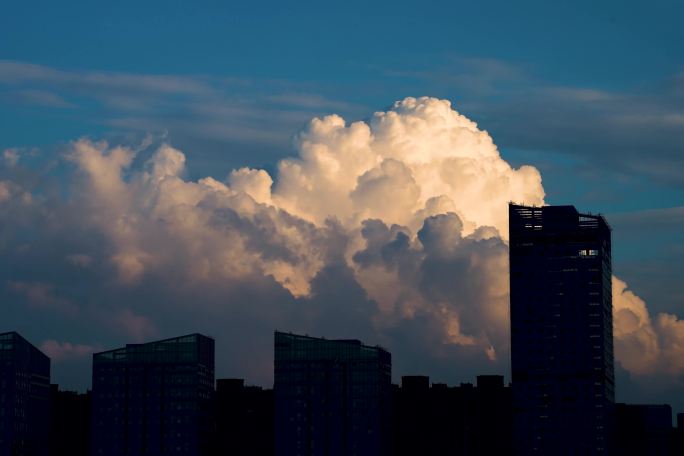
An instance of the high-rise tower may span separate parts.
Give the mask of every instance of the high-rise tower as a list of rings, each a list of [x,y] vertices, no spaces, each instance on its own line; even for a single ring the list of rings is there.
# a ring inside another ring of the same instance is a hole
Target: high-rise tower
[[[509,204],[510,256],[511,346],[515,425],[515,446],[517,454],[605,454],[609,452],[614,390],[611,273],[611,243],[610,228],[602,216],[581,214],[572,206],[531,207]]]

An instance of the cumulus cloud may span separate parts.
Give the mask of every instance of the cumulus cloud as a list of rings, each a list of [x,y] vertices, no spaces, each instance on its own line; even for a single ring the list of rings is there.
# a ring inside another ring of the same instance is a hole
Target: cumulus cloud
[[[398,102],[388,112],[376,112],[369,122],[355,122],[348,125],[341,117],[333,115],[311,121],[309,125],[297,138],[298,158],[280,161],[274,201],[291,213],[318,223],[332,215],[354,226],[368,218],[379,218],[392,223],[406,224],[417,230],[421,224],[414,216],[437,198],[443,206],[451,204],[470,233],[478,226],[493,226],[503,233],[507,232],[507,213],[501,209],[509,200],[524,201],[530,204],[542,204],[544,195],[539,171],[527,165],[515,170],[502,158],[488,133],[477,128],[477,124],[453,110],[448,100],[406,98]]]
[[[313,119],[295,139],[296,156],[279,162],[277,176],[260,169],[242,168],[229,172],[224,182],[208,177],[193,181],[184,178],[186,154],[164,143],[150,156],[134,148],[81,139],[71,144],[67,156],[77,172],[66,204],[45,221],[67,220],[55,236],[76,230],[81,234],[59,258],[79,267],[69,269],[93,280],[97,297],[70,299],[92,310],[112,295],[121,307],[110,304],[105,318],[136,342],[159,336],[204,314],[212,321],[208,324],[237,347],[248,341],[260,347],[256,356],[268,359],[271,346],[256,341],[256,334],[243,328],[290,329],[315,334],[364,338],[397,351],[397,364],[405,369],[441,372],[459,360],[470,360],[472,365],[506,367],[509,350],[507,202],[544,205],[544,191],[539,171],[532,166],[513,167],[501,157],[490,135],[451,107],[449,101],[423,97],[399,100],[388,111],[375,113],[369,121],[348,123],[337,114]],[[625,283],[614,277],[616,356],[621,365],[634,374],[684,371],[678,356],[684,341],[684,323],[664,313],[652,320],[644,302],[628,289]],[[48,285],[26,281],[13,285],[32,302],[59,304]],[[257,376],[267,370],[268,363],[254,367]]]
[[[149,274],[178,267],[184,279],[209,284],[244,280],[254,275],[271,277],[296,297],[309,297],[312,279],[339,256],[382,311],[374,323],[382,328],[418,315],[442,337],[441,342],[481,347],[486,356],[494,358],[497,346],[506,344],[506,268],[504,236],[507,231],[506,203],[513,200],[542,205],[544,193],[539,172],[530,166],[514,169],[501,158],[490,136],[457,112],[445,100],[408,98],[395,104],[391,111],[376,113],[370,123],[356,122],[349,125],[337,115],[313,120],[298,137],[299,157],[281,161],[276,186],[266,171],[244,168],[231,172],[226,183],[207,178],[192,183],[181,178],[186,156],[168,145],[162,145],[140,171],[129,171],[136,155],[133,150],[85,140],[74,142],[69,156],[82,174],[80,201],[88,210],[89,223],[107,237],[110,262],[122,284],[133,285]],[[347,244],[340,250],[330,237],[342,236]],[[383,252],[378,262],[370,260],[377,248]]]
[[[639,374],[649,373],[653,371],[660,360],[660,348],[657,335],[644,301],[627,288],[627,283],[613,276],[612,281],[615,350],[615,355],[624,368],[631,372]]]
[[[403,324],[404,320],[420,321],[424,327],[415,329],[422,337],[430,333],[432,353],[448,352],[450,344],[477,349],[489,359],[496,360],[498,351],[508,352],[508,268],[506,243],[498,236],[487,236],[483,228],[464,236],[463,224],[457,214],[449,213],[428,217],[415,237],[407,228],[395,226],[389,227],[379,220],[365,221],[362,233],[367,246],[353,256],[359,282],[384,311],[375,325],[384,329]]]
[[[230,173],[228,181],[230,185],[235,191],[244,193],[250,196],[258,203],[270,203],[271,199],[271,189],[273,182],[272,178],[266,171],[246,168],[241,168]]]
[[[678,375],[684,374],[684,321],[679,320],[677,316],[666,313],[659,313],[653,322],[644,301],[632,292],[624,281],[613,276],[613,303],[615,346],[616,356],[619,363],[630,372],[640,375],[644,375],[662,372]]]

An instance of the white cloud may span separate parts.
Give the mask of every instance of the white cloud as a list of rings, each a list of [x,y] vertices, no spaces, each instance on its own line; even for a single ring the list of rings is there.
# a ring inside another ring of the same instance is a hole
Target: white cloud
[[[648,310],[644,301],[627,288],[627,284],[614,276],[612,280],[615,353],[617,360],[626,370],[639,374],[650,373],[657,367],[660,355],[660,348],[657,334],[652,324]]]
[[[230,186],[234,191],[243,192],[253,198],[258,203],[271,203],[271,189],[273,182],[272,178],[266,171],[246,168],[241,168],[231,172],[228,179]]]
[[[432,198],[453,203],[455,211],[463,220],[468,232],[481,225],[495,226],[501,233],[507,233],[506,203],[511,200],[533,204],[542,204],[544,195],[540,174],[535,168],[527,166],[515,169],[502,159],[490,136],[473,122],[451,109],[450,101],[424,97],[419,99],[409,98],[396,102],[390,111],[374,113],[370,123],[358,122],[347,125],[341,117],[334,115],[312,121],[298,137],[299,158],[284,160],[279,164],[279,174],[274,196],[277,204],[292,213],[317,223],[332,215],[354,226],[367,218],[383,218],[391,210],[394,214],[392,222],[409,223],[416,211],[423,210]],[[386,191],[401,191],[390,198]],[[420,228],[421,220],[413,228]]]
[[[371,298],[376,300],[382,311],[372,322],[380,330],[399,325],[404,319],[424,321],[440,338],[441,343],[480,347],[482,355],[493,359],[497,351],[507,350],[507,275],[504,243],[499,233],[507,233],[507,202],[511,200],[542,205],[544,194],[539,173],[532,167],[513,169],[500,156],[490,136],[471,121],[451,109],[448,100],[406,98],[386,113],[376,113],[370,123],[358,122],[349,125],[338,115],[313,120],[297,139],[299,157],[281,161],[276,186],[266,171],[244,168],[230,172],[227,185],[208,178],[193,182],[181,179],[186,156],[167,145],[162,145],[141,171],[130,170],[135,156],[134,150],[86,140],[74,142],[69,158],[77,164],[83,177],[77,191],[90,225],[108,238],[108,256],[119,281],[132,287],[149,274],[163,274],[173,268],[187,281],[213,286],[244,281],[255,275],[271,277],[296,297],[311,298],[311,283],[330,262],[344,261]],[[379,255],[380,261],[363,260],[370,255]],[[341,250],[333,239],[346,239]]]
[[[70,246],[68,261],[95,275],[107,292],[139,289],[146,300],[165,293],[191,290],[192,302],[172,304],[192,313],[200,301],[214,299],[276,327],[291,319],[272,299],[274,294],[240,303],[223,296],[252,296],[261,287],[276,286],[296,302],[300,325],[318,330],[325,321],[345,321],[347,333],[369,327],[374,338],[390,346],[417,347],[423,356],[451,362],[455,353],[488,363],[507,362],[509,346],[507,203],[545,204],[540,172],[529,165],[515,169],[502,159],[490,135],[451,107],[449,101],[423,97],[400,100],[387,112],[376,112],[368,122],[348,122],[336,115],[313,119],[296,138],[297,156],[279,162],[277,177],[259,169],[242,168],[230,172],[225,183],[209,177],[195,181],[184,179],[185,153],[163,143],[146,163],[136,163],[136,149],[83,139],[71,143],[68,157],[78,170],[65,216],[50,214],[47,220],[65,219],[71,228],[90,234],[98,241]],[[683,346],[684,323],[665,313],[652,320],[645,303],[617,278],[613,280],[617,361],[632,373],[684,372],[678,357]],[[134,340],[145,340],[164,331],[145,311],[148,302],[135,302],[136,307],[111,310],[109,321]],[[18,281],[13,287],[35,305],[55,308],[70,301],[56,297],[49,284]],[[334,296],[337,308],[317,300],[327,286],[342,281],[347,285]],[[106,268],[92,262],[92,258],[105,259]]]
[[[652,320],[645,302],[630,290],[625,282],[613,276],[613,303],[615,348],[617,361],[627,370],[638,375],[645,375],[661,373],[666,373],[678,376],[684,373],[684,322],[674,315],[666,313],[660,313]]]

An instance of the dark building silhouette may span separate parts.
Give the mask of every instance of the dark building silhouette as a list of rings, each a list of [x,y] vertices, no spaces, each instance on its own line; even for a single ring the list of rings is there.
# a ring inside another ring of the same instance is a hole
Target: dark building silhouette
[[[510,248],[511,350],[515,422],[515,448],[517,454],[603,454],[609,452],[614,394],[611,274],[611,231],[603,217],[579,213],[573,206],[529,207],[509,204]]]
[[[393,433],[393,449],[392,454],[397,455],[429,454],[435,446],[434,437],[440,433],[434,427],[436,422],[431,395],[429,377],[425,376],[402,376],[401,387],[395,387],[393,397],[393,423],[392,427]]]
[[[476,381],[475,439],[474,454],[481,455],[510,454],[512,449],[512,389],[504,386],[503,376],[497,375],[478,375]]]
[[[640,405],[617,403],[615,407],[615,449],[614,454],[628,456],[662,456],[680,454],[674,452],[675,447],[674,434],[672,426],[672,408],[668,405]]]
[[[45,455],[49,454],[50,386],[50,359],[16,332],[0,333],[0,456],[20,455],[24,456]]]
[[[92,420],[92,456],[117,455],[209,455],[213,427],[212,404],[214,384],[214,340],[198,333],[180,337],[142,344],[129,344],[122,348],[94,354],[93,359]]]
[[[91,392],[79,393],[72,391],[61,391],[58,385],[52,383],[50,390],[51,425],[50,432],[50,455],[55,456],[88,456],[90,452],[90,429],[91,407]]]
[[[680,455],[684,454],[684,413],[677,413],[676,422],[677,426],[673,433],[673,454]]]
[[[402,386],[395,389],[394,398],[393,455],[480,455],[511,454],[511,433],[512,401],[510,388],[504,386],[502,376],[478,376],[477,386],[467,383],[457,387],[449,387],[443,384],[434,384],[430,388],[428,376],[412,376],[402,377]]]
[[[391,412],[391,354],[382,348],[367,346],[356,340],[330,340],[275,332],[275,365],[274,386],[275,408],[275,455],[389,455]]]
[[[215,400],[216,431],[214,455],[273,455],[274,412],[273,391],[254,386],[244,386],[244,379],[218,379]]]

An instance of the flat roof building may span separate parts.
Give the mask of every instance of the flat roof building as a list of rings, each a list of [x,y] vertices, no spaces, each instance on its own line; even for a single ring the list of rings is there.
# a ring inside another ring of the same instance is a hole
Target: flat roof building
[[[0,333],[0,456],[20,455],[29,456],[41,456],[49,454],[50,404],[50,359],[44,354],[16,332]]]
[[[212,398],[214,386],[214,340],[199,333],[142,344],[129,344],[125,347],[93,354],[92,425],[92,452],[93,456],[136,455],[204,455],[209,453],[211,446],[212,414]]]
[[[330,340],[286,333],[275,332],[275,364],[274,387],[275,409],[275,453],[280,456],[311,455],[390,455],[391,394],[391,354],[382,348],[363,345],[359,340]]]

